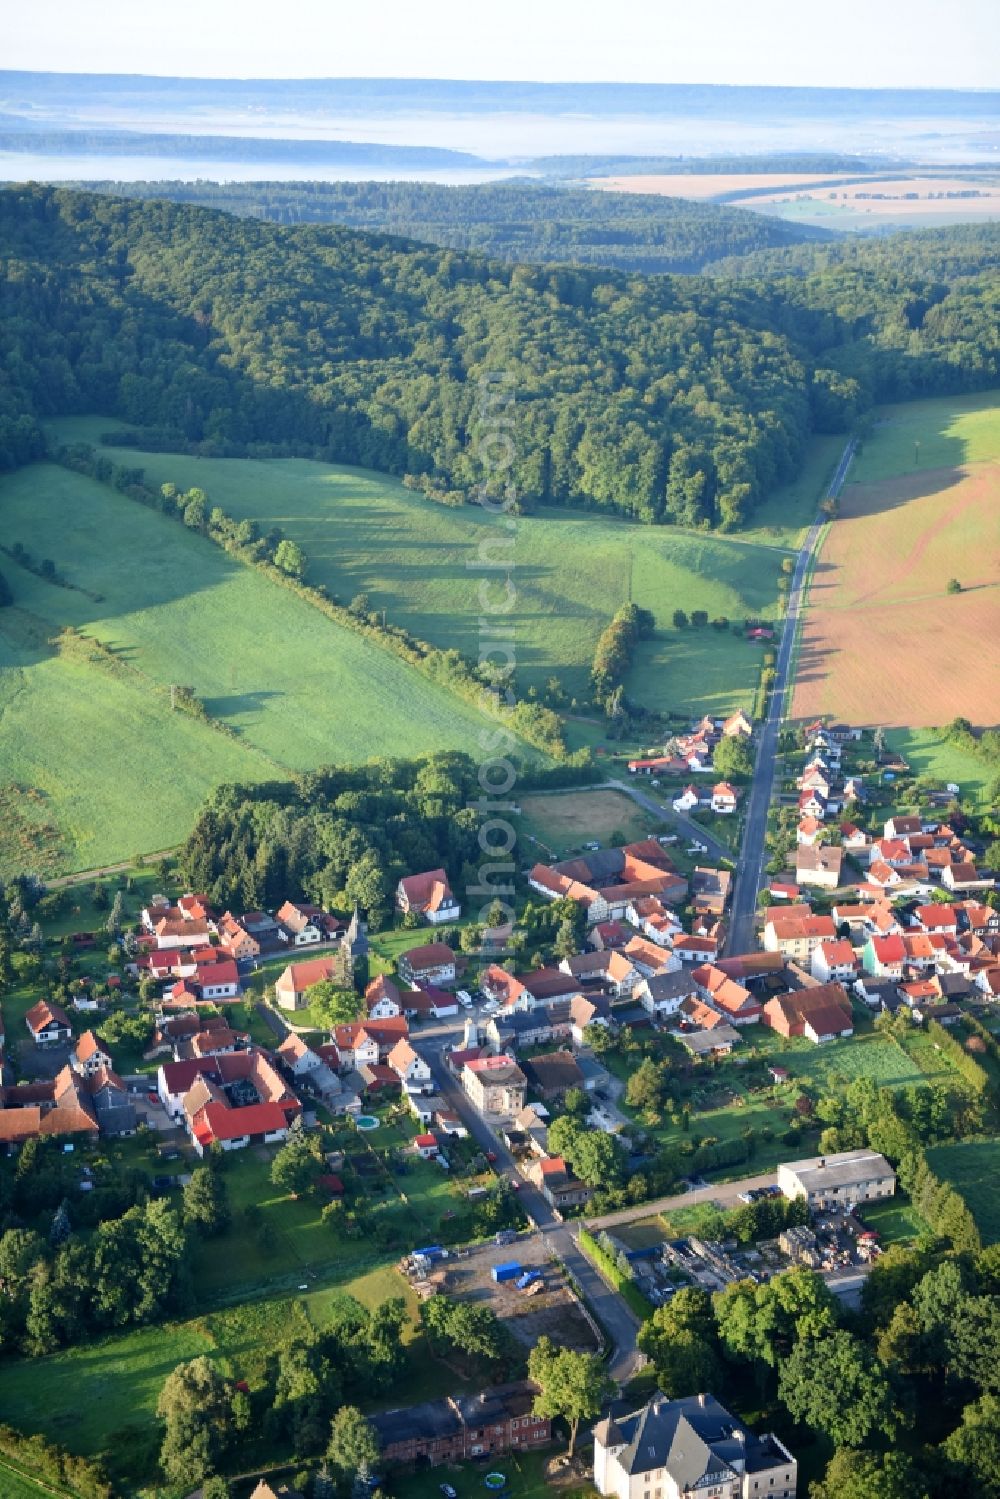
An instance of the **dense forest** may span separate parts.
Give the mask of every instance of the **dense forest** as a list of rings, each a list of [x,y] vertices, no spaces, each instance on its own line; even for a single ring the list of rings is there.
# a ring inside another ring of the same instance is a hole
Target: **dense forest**
[[[337,223],[360,229],[391,233],[510,261],[596,265],[627,271],[691,273],[721,258],[828,238],[828,233],[745,210],[671,197],[576,190],[529,182],[453,186],[403,182],[198,182],[88,183],[88,189],[118,196],[192,203],[280,223]]]
[[[844,431],[871,401],[982,388],[998,379],[996,225],[981,228],[968,273],[953,274],[947,238],[899,258],[836,262],[813,274],[766,282],[629,274],[583,267],[514,265],[338,226],[279,226],[180,204],[131,201],[26,185],[0,194],[2,353],[0,465],[30,461],[44,449],[39,420],[53,414],[98,410],[135,426],[143,443],[223,455],[295,453],[426,478],[439,489],[479,499],[484,476],[480,445],[497,437],[496,381],[513,397],[509,461],[500,477],[525,509],[538,502],[597,507],[655,521],[735,528],[749,517],[758,499],[795,473],[810,431]]]

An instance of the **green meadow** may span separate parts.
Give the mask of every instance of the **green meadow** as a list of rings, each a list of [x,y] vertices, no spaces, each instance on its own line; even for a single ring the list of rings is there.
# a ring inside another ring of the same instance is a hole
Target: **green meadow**
[[[510,566],[517,599],[503,619],[513,627],[518,685],[523,692],[557,674],[572,697],[585,698],[596,639],[618,606],[630,599],[655,613],[659,628],[655,639],[644,644],[626,688],[648,707],[720,712],[751,701],[759,669],[759,649],[729,633],[708,629],[677,632],[670,623],[674,609],[705,609],[712,618],[775,615],[782,546],[796,533],[804,488],[792,505],[791,530],[768,512],[775,540],[764,526],[753,542],[662,527],[644,527],[594,513],[548,509],[529,517],[490,517],[475,507],[446,507],[405,488],[399,481],[370,471],[309,461],[210,459],[111,447],[104,450],[115,460],[144,467],[147,480],[201,488],[231,515],[255,520],[263,530],[276,525],[303,548],[309,563],[308,577],[347,604],[357,593],[367,593],[371,607],[435,645],[475,657],[480,649],[480,581],[503,574],[475,568],[482,555]],[[104,418],[69,418],[50,424],[58,439],[93,441],[115,424]],[[819,455],[806,472],[814,477],[827,459]],[[814,508],[819,485],[808,477],[813,489]]]
[[[850,472],[850,482],[872,484],[911,473],[994,460],[1000,448],[1000,408],[995,390],[982,393],[917,401],[880,408],[874,436],[863,444]]]
[[[171,846],[184,839],[203,796],[220,782],[261,780],[328,763],[474,747],[484,721],[474,709],[394,656],[332,621],[204,539],[95,481],[40,463],[0,479],[4,545],[22,544],[36,560],[49,558],[70,588],[46,581],[3,557],[15,604],[0,613],[0,713],[5,741],[0,786],[0,874],[25,867],[47,873],[86,868]],[[170,684],[189,685],[227,733],[170,708]],[[110,652],[97,657],[53,647],[53,638],[71,625]]]

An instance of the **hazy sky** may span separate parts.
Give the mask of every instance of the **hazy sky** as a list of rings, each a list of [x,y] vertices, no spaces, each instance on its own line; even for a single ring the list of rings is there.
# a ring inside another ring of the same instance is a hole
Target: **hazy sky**
[[[279,0],[31,0],[7,7],[0,66],[19,69],[251,77],[365,76],[929,87],[996,87],[1000,82],[1000,4],[993,0],[751,0],[492,0]]]

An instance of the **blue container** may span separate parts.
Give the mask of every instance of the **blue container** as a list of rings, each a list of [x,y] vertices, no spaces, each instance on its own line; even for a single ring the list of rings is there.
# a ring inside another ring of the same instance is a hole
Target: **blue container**
[[[522,1266],[520,1262],[515,1260],[498,1264],[492,1267],[492,1277],[495,1283],[501,1283],[517,1279],[522,1273]]]

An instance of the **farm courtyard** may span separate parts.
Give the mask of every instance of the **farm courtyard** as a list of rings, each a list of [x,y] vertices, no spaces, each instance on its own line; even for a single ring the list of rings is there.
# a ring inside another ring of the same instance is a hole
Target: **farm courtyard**
[[[1000,497],[1000,414],[995,397],[961,402],[932,401],[887,411],[869,439],[842,495],[840,514],[827,533],[812,580],[802,634],[793,710],[796,718],[832,714],[859,725],[928,728],[962,714],[988,726],[1000,720],[1000,640],[995,627],[1000,591],[997,508]],[[950,579],[957,579],[962,591],[947,592]]]

